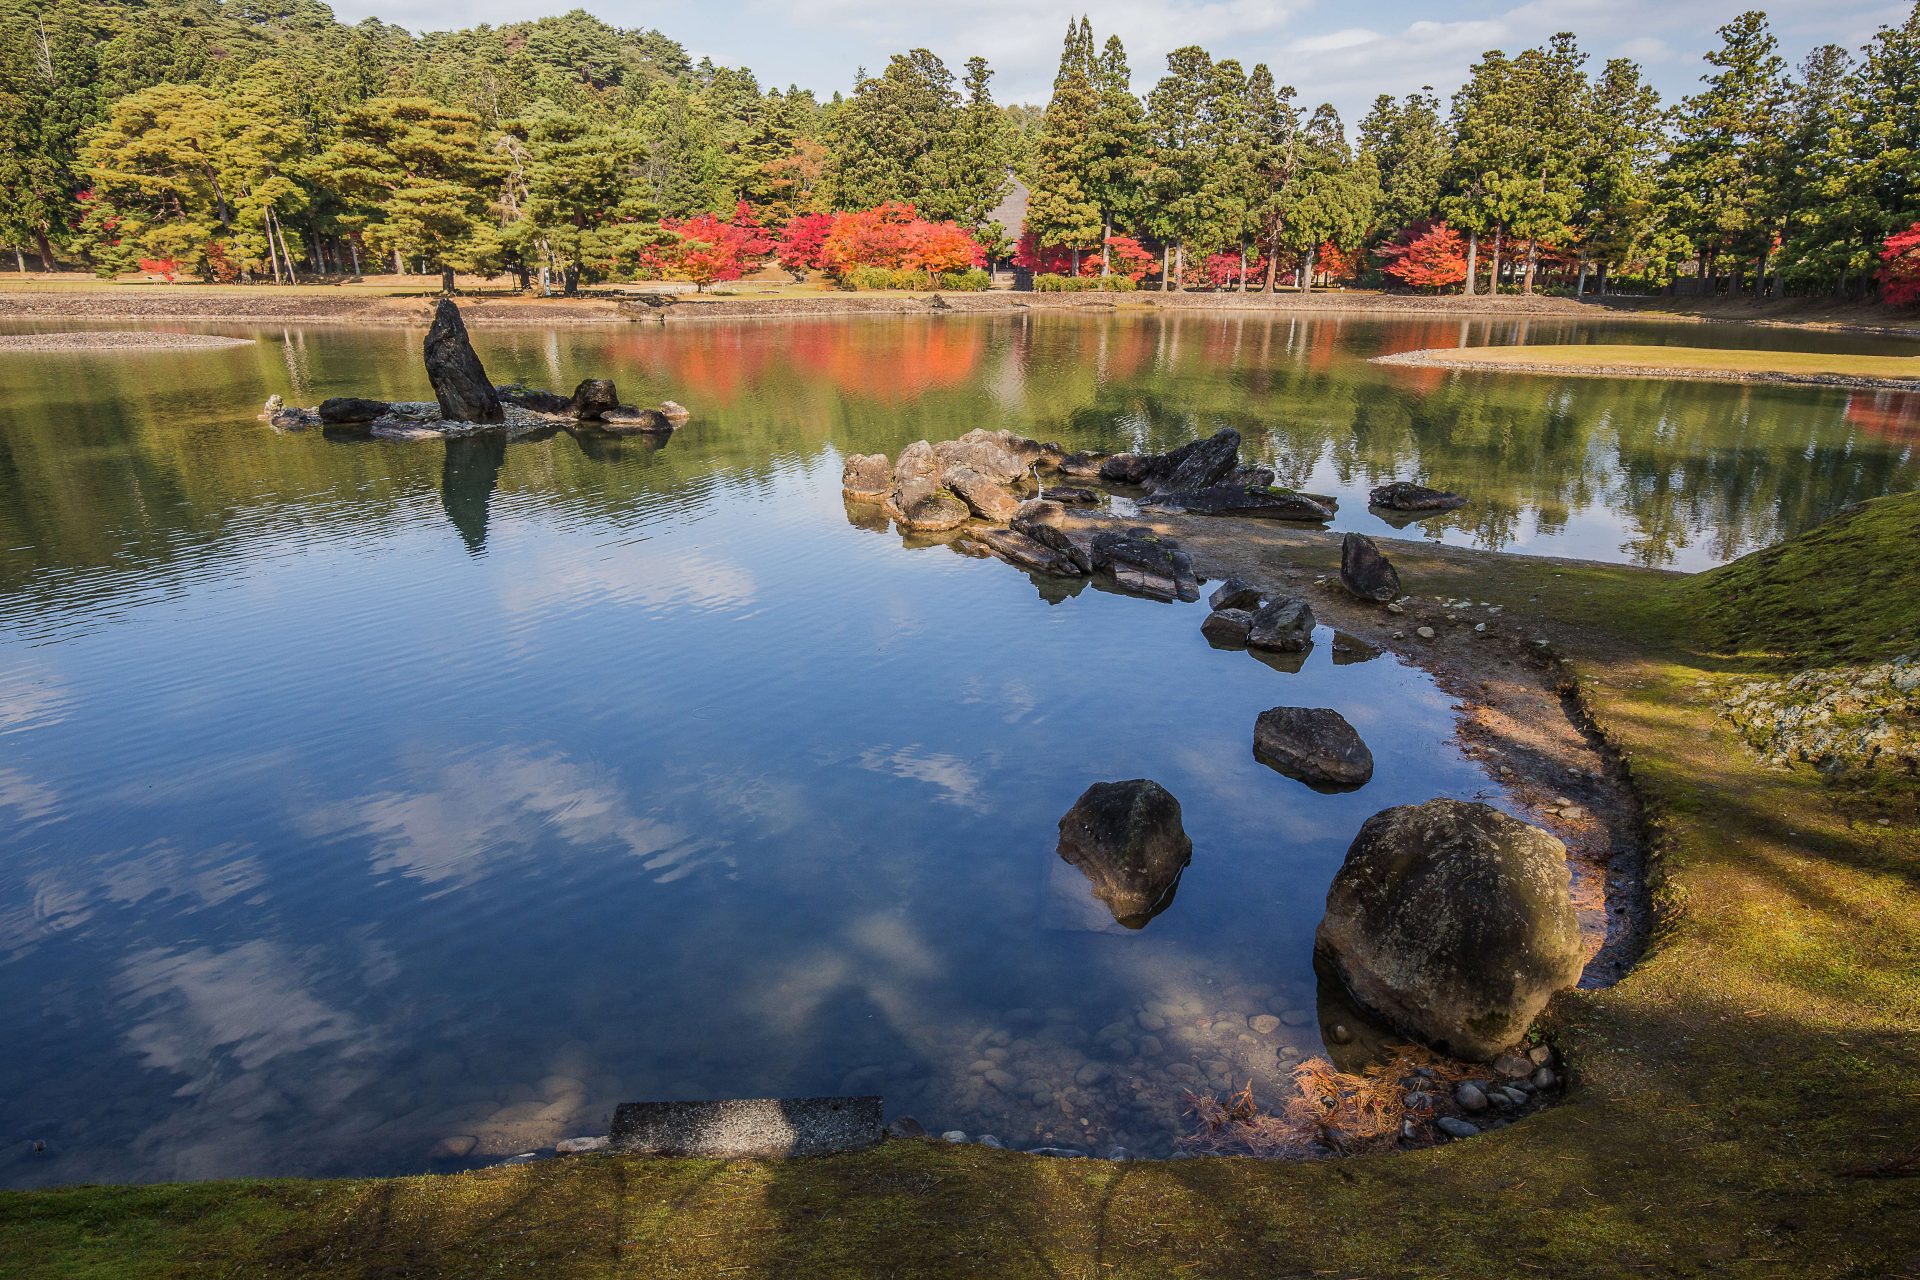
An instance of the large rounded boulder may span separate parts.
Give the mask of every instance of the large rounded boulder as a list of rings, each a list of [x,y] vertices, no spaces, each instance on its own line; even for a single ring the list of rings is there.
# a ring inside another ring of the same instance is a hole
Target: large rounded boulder
[[[1364,822],[1330,888],[1315,946],[1357,1001],[1404,1032],[1455,1056],[1487,1061],[1519,1040],[1553,994],[1576,983],[1582,969],[1583,950],[1571,901],[1564,845],[1551,835],[1480,803],[1438,799],[1382,811]]]
[[[1172,892],[1191,858],[1192,842],[1184,831],[1179,803],[1167,790],[1149,779],[1094,783],[1059,822],[1058,854],[1088,877],[1094,895],[1104,902],[1117,922],[1132,929],[1142,927],[1171,901]]]

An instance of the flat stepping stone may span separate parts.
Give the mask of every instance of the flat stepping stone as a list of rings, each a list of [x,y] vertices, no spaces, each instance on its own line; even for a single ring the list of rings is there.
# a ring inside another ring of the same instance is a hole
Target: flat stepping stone
[[[882,1100],[878,1095],[621,1103],[614,1113],[606,1149],[611,1151],[665,1156],[750,1157],[805,1156],[864,1150],[881,1142],[883,1135]]]

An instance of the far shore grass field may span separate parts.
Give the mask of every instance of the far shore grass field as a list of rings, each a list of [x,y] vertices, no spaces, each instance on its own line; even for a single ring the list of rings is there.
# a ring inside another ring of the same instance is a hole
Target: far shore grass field
[[[738,1277],[1253,1278],[1304,1277],[1920,1277],[1920,831],[1914,779],[1858,789],[1760,763],[1713,710],[1715,691],[1728,676],[1864,662],[1911,651],[1920,632],[1920,493],[1871,501],[1782,546],[1696,577],[1398,542],[1393,553],[1408,590],[1429,603],[1462,593],[1501,605],[1515,646],[1546,638],[1563,660],[1563,688],[1617,753],[1645,807],[1656,923],[1648,954],[1616,987],[1559,996],[1544,1022],[1570,1076],[1567,1100],[1500,1132],[1417,1152],[1298,1163],[1225,1159],[1113,1164],[899,1140],[864,1154],[779,1162],[587,1156],[455,1175],[323,1182],[284,1180],[0,1193],[0,1270],[12,1277]],[[1338,536],[1173,517],[1169,526],[1210,574],[1208,539],[1273,582],[1338,570]]]
[[[1527,344],[1510,346],[1482,346],[1428,350],[1391,357],[1381,362],[1531,373],[1573,373],[1634,377],[1770,378],[1784,380],[1814,380],[1837,379],[1920,384],[1920,355],[1902,356],[1633,344]]]

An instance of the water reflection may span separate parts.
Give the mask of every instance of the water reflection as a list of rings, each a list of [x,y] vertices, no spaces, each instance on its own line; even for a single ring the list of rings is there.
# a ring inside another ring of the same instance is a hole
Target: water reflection
[[[418,385],[417,333],[313,330],[165,361],[0,361],[0,983],[13,1051],[0,1058],[0,1182],[398,1171],[505,1155],[599,1127],[622,1099],[873,1091],[925,1120],[1025,1140],[1165,1151],[1187,1087],[1283,1087],[1291,1063],[1320,1048],[1310,944],[1328,879],[1361,820],[1387,805],[1501,793],[1452,747],[1450,701],[1419,673],[1324,634],[1280,669],[1207,647],[1197,606],[1158,606],[897,537],[838,497],[840,457],[1000,424],[1079,447],[1164,446],[1231,424],[1288,481],[1342,498],[1336,526],[1394,534],[1365,511],[1365,488],[1412,477],[1475,494],[1476,505],[1407,535],[1698,564],[1914,478],[1906,402],[1773,389],[1404,381],[1359,356],[1463,333],[1313,317],[1030,317],[476,333],[496,376],[559,385],[607,372],[638,402],[675,397],[699,412],[664,451],[645,440],[560,435],[495,447],[278,436],[252,420],[266,394],[336,394],[409,395]],[[1094,779],[1135,777],[1168,787],[1202,856],[1146,930],[1124,930],[1053,851],[1059,815]],[[1375,748],[1375,780],[1357,795],[1306,793],[1249,757],[1253,717],[1280,700],[1339,709]],[[1473,341],[1515,332],[1474,321]]]
[[[470,554],[484,552],[487,533],[488,506],[506,461],[507,443],[504,434],[488,432],[446,440],[441,483],[442,500],[448,517],[457,528]]]

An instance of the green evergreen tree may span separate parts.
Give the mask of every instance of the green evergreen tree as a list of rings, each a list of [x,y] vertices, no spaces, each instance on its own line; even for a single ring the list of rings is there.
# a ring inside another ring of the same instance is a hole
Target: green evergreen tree
[[[1146,167],[1147,126],[1144,106],[1131,88],[1131,76],[1124,47],[1118,35],[1109,36],[1093,69],[1095,104],[1089,128],[1088,168],[1084,182],[1085,192],[1101,213],[1101,275],[1111,275],[1111,260],[1105,243],[1117,229],[1133,231],[1141,214]]]
[[[1379,95],[1360,127],[1360,150],[1373,157],[1380,173],[1381,199],[1377,215],[1377,232],[1388,238],[1417,221],[1438,218],[1443,182],[1451,160],[1451,146],[1440,115],[1439,103],[1430,86],[1397,101],[1387,95]]]
[[[1743,261],[1755,263],[1764,277],[1780,203],[1777,186],[1783,168],[1779,132],[1786,109],[1785,65],[1763,13],[1749,10],[1718,30],[1722,45],[1705,58],[1717,70],[1704,78],[1704,90],[1681,101],[1673,117],[1673,140],[1665,173],[1667,197],[1675,224],[1691,240],[1701,277],[1717,278],[1722,268],[1732,266],[1737,290]]]
[[[1104,222],[1095,184],[1096,160],[1100,157],[1093,128],[1100,104],[1096,83],[1097,72],[1089,24],[1084,20],[1069,24],[1051,97],[1031,152],[1026,230],[1041,247],[1062,247],[1073,251],[1073,270],[1078,271],[1080,255],[1101,243]]]

